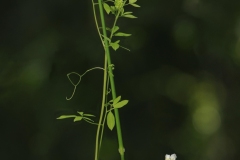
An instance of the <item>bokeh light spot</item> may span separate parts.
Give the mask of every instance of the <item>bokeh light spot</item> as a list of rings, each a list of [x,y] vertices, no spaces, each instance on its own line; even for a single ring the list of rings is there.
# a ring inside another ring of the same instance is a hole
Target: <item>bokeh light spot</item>
[[[193,124],[195,129],[200,133],[208,135],[212,134],[218,130],[221,124],[221,121],[219,113],[216,108],[205,106],[207,107],[201,107],[197,109],[193,115]]]
[[[184,20],[179,20],[175,25],[173,30],[173,34],[175,42],[178,48],[185,50],[191,49],[194,45],[196,42],[196,31],[197,33],[196,27],[194,23],[188,20],[182,19]]]
[[[166,95],[170,98],[176,102],[180,103],[181,104],[185,104],[189,98],[189,97],[191,93],[192,87],[193,89],[196,84],[196,82],[195,77],[192,76],[185,73],[179,72],[175,74],[169,79],[169,80],[166,86]]]

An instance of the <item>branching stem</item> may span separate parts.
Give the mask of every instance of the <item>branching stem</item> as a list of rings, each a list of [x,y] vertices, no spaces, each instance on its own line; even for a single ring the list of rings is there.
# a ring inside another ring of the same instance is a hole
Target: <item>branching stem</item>
[[[117,133],[119,146],[119,151],[121,158],[121,160],[124,160],[124,149],[125,151],[123,144],[121,128],[119,115],[118,110],[119,109],[115,109],[114,112],[115,112],[116,124]],[[105,22],[103,8],[102,0],[98,0],[99,6],[100,15],[102,27],[102,29],[104,37],[108,37],[107,36]],[[115,83],[114,81],[112,67],[108,67],[109,76],[110,80],[110,84],[112,93],[112,98],[115,99],[116,97]],[[105,52],[107,60],[108,66],[112,65],[111,60],[108,41],[106,38],[104,38],[104,44]],[[103,96],[105,96],[104,94]],[[106,70],[105,71],[106,73]]]

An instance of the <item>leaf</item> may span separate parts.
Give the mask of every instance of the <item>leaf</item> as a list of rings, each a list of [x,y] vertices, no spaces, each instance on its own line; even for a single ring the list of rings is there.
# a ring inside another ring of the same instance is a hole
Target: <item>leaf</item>
[[[124,8],[122,8],[120,12],[121,12],[120,15],[123,15],[124,11]]]
[[[57,118],[58,119],[63,119],[77,117],[74,115],[63,115]]]
[[[79,116],[77,116],[74,118],[74,122],[82,120],[83,117]]]
[[[115,119],[114,114],[110,111],[107,116],[107,124],[109,129],[112,130],[114,128],[115,124]]]
[[[113,104],[113,107],[116,108],[120,108],[124,106],[128,103],[128,100],[123,100],[118,103],[116,104]]]
[[[115,33],[114,36],[123,36],[128,37],[126,36],[131,36],[131,34],[123,33],[121,32],[117,32],[119,33]]]
[[[135,7],[141,7],[139,5],[135,4],[129,4]]]
[[[119,47],[121,45],[117,44],[121,41],[119,40],[115,41],[117,42],[111,43],[110,42],[111,47],[116,51]]]
[[[106,30],[111,32],[111,28],[106,27]],[[99,28],[101,28],[100,26]]]
[[[113,104],[115,104],[119,102],[121,98],[121,96],[118,96],[118,97],[114,99]]]
[[[114,14],[116,11],[117,10],[115,6],[111,6],[111,12]]]
[[[76,112],[79,113],[82,117],[84,112]]]
[[[103,6],[105,10],[107,13],[108,15],[111,11],[111,8],[110,7],[107,3],[103,3]]]
[[[88,116],[95,117],[95,115],[89,114],[84,114],[84,116]]]
[[[129,0],[130,5],[131,4],[136,2],[138,0]]]
[[[124,12],[123,16],[124,15],[131,14],[134,12]]]
[[[118,29],[119,31],[119,27],[118,26],[114,26],[112,30],[113,30],[113,33],[115,33]]]
[[[85,121],[91,124],[95,123],[93,122],[95,121],[90,121],[86,119],[84,119]]]
[[[87,117],[83,117],[84,120],[89,120],[87,121],[95,122],[93,120]]]
[[[119,40],[118,40],[113,43],[117,43],[117,44],[121,41]],[[114,66],[113,65],[113,67],[114,67]]]
[[[119,44],[113,43],[111,43],[111,47],[116,51],[119,47]]]
[[[137,17],[130,14],[126,14],[128,15],[124,15],[121,17],[132,18],[137,18]]]

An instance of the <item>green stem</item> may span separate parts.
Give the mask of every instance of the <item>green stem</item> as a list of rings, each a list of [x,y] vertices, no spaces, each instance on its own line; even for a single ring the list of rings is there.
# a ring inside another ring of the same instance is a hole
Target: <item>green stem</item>
[[[104,71],[103,86],[103,95],[102,100],[101,111],[99,120],[98,125],[96,136],[95,153],[95,160],[98,160],[99,156],[99,153],[101,145],[103,133],[104,128],[104,124],[102,125],[101,126],[103,120],[103,123],[105,123],[105,119],[103,119],[103,114],[105,107],[106,95],[106,91],[107,75],[107,57],[105,53],[104,67]],[[97,19],[96,15],[95,6],[96,5],[93,0],[92,1],[92,3],[94,16],[96,27],[103,46],[105,50],[104,43],[104,42],[101,36]],[[99,138],[99,133],[100,135],[100,141]],[[100,129],[101,129],[101,133],[100,134]],[[101,128],[102,127],[102,130]]]
[[[99,155],[100,153],[100,149],[101,147],[103,134],[105,126],[105,122],[107,114],[107,106],[104,106],[105,108],[105,112],[104,117],[101,123],[102,123],[102,125],[100,137],[99,144]],[[108,104],[106,102],[108,101],[107,96],[108,98],[108,93],[109,81],[109,77],[108,75],[106,87],[106,91],[107,93],[105,95],[105,105]],[[107,65],[107,60],[106,63]],[[106,57],[106,54],[105,55]]]
[[[105,37],[107,37],[105,22],[103,9],[102,0],[98,0],[99,6],[100,15],[102,27],[104,38],[104,41],[105,53],[107,57],[108,65],[109,66],[112,64],[111,61],[110,53],[109,48],[108,42],[106,38]],[[118,110],[119,109],[115,109],[114,112],[115,112],[116,124],[117,133],[119,146],[119,151],[121,158],[121,160],[124,160],[124,149],[125,151],[123,144],[121,128],[119,115]],[[114,80],[112,71],[112,67],[109,67],[108,68],[110,80],[110,84],[112,93],[112,98],[115,99],[116,97],[116,93]]]
[[[114,21],[113,26],[112,28],[114,28],[116,25],[117,21],[119,17],[119,15],[121,12],[121,10],[119,9],[116,16]],[[113,34],[113,30],[112,30],[110,35],[109,39],[112,39]],[[125,0],[122,5],[122,7],[125,5],[126,1],[127,0]]]
[[[99,135],[102,122],[103,115],[104,113],[105,103],[106,91],[107,75],[107,57],[105,53],[104,68],[105,68],[104,71],[103,87],[102,103],[100,116],[99,120],[98,125],[96,136],[96,140],[95,144],[96,142],[95,149],[95,160],[98,160],[99,152],[98,154],[99,150]]]
[[[94,17],[95,22],[98,33],[102,43],[102,44],[104,48],[104,43],[102,38],[101,35],[99,28],[99,27],[96,15],[95,6],[94,0],[92,0],[92,4]]]

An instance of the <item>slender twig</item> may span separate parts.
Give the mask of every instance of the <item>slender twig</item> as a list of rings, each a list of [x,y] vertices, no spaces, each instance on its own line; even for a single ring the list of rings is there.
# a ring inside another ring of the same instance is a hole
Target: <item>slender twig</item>
[[[105,94],[105,106],[104,104],[105,108],[105,112],[104,117],[102,121],[101,135],[100,133],[101,137],[100,135],[99,145],[99,149],[100,151],[102,140],[103,135],[105,124],[105,122],[107,114],[107,103],[106,103],[108,100],[107,99],[109,91],[108,92],[109,82],[109,77],[108,75],[106,89],[107,93]]]
[[[107,57],[105,53],[104,68],[105,68],[104,71],[103,85],[103,89],[102,102],[101,111],[99,120],[98,124],[99,123],[97,130],[96,136],[95,155],[95,160],[98,160],[99,154],[98,155],[99,149],[99,136],[101,125],[99,124],[102,124],[102,120],[104,112],[105,106],[106,89],[107,75]]]
[[[96,15],[95,6],[97,3],[94,3],[94,0],[92,0],[92,4],[93,8],[94,18],[97,30],[103,46],[104,47],[104,42],[101,36],[101,34],[99,28],[101,27],[99,27]],[[104,48],[104,49],[105,49],[106,48]]]

